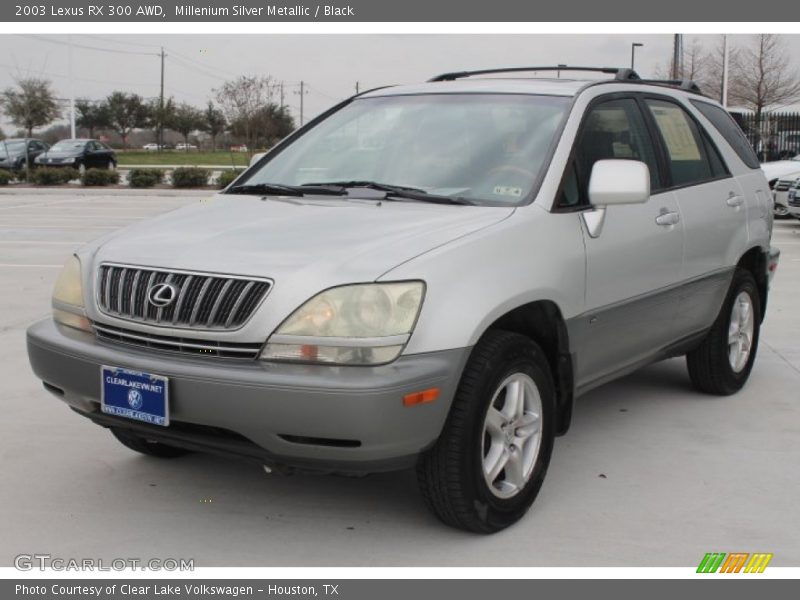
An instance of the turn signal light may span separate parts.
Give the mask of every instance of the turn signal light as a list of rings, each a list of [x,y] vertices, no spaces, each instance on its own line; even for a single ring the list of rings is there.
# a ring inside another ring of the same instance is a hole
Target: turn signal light
[[[403,397],[403,402],[404,406],[412,406],[432,402],[437,399],[440,393],[440,388],[431,388],[429,389],[408,394]]]

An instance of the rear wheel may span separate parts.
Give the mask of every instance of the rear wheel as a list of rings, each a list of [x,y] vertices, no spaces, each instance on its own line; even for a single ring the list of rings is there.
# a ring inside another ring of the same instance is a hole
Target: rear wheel
[[[435,446],[422,457],[417,468],[419,485],[425,502],[437,517],[447,525],[479,533],[492,533],[508,527],[524,515],[536,497],[544,479],[552,451],[554,434],[555,391],[547,360],[541,348],[527,337],[506,331],[489,331],[474,349],[465,369],[443,431]]]
[[[187,454],[191,451],[146,439],[127,430],[116,428],[111,428],[111,433],[125,446],[130,449],[145,455],[161,458],[176,458]]]
[[[756,355],[760,330],[760,298],[755,280],[749,271],[737,268],[726,299],[714,324],[699,346],[687,354],[687,364],[691,381],[696,389],[703,392],[716,395],[730,395],[741,389],[749,377]]]

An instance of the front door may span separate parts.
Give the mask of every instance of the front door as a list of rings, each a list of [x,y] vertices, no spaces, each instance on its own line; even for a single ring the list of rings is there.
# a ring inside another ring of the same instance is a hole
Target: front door
[[[577,214],[583,220],[587,270],[586,291],[586,312],[572,320],[570,327],[571,344],[576,350],[576,376],[578,387],[585,387],[612,377],[627,367],[638,365],[674,340],[674,321],[676,314],[676,287],[680,280],[683,248],[683,230],[678,203],[674,193],[665,191],[656,148],[638,103],[633,98],[617,97],[593,105],[578,136],[572,164],[565,180],[562,203],[588,204],[588,181],[595,161],[609,158],[639,160],[648,165],[651,175],[651,198],[644,204],[607,207],[602,229],[593,232],[587,225],[592,215],[590,208]]]

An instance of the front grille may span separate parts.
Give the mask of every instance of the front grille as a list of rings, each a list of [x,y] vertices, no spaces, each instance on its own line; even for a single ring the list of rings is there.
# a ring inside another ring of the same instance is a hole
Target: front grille
[[[782,192],[787,191],[791,188],[795,181],[795,179],[787,180],[780,180],[776,183],[775,187],[775,191]]]
[[[186,355],[223,358],[253,360],[257,358],[263,344],[259,343],[234,343],[209,340],[157,335],[124,329],[95,322],[93,326],[99,340],[116,344],[121,344]]]
[[[117,265],[103,264],[98,271],[97,298],[99,309],[107,315],[138,322],[169,327],[222,330],[235,329],[243,325],[253,314],[272,286],[270,280]],[[148,291],[154,286],[163,283],[172,284],[176,291],[174,300],[165,306],[159,307],[148,301]]]

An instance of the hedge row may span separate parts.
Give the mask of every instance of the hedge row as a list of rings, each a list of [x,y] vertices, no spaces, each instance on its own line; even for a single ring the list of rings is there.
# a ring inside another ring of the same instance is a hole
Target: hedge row
[[[22,182],[28,181],[34,185],[49,186],[64,185],[78,178],[84,186],[99,186],[116,185],[120,183],[120,175],[116,170],[88,169],[83,174],[71,167],[56,168],[48,167],[40,167],[32,170],[14,173],[0,169],[0,186],[4,186],[16,180]],[[187,188],[204,187],[208,185],[211,173],[208,169],[189,167],[181,167],[173,170],[170,183],[174,188]],[[165,171],[157,168],[139,168],[130,170],[127,183],[134,188],[150,188],[165,182]],[[213,183],[220,189],[225,188],[240,175],[241,170],[222,171]]]

